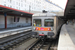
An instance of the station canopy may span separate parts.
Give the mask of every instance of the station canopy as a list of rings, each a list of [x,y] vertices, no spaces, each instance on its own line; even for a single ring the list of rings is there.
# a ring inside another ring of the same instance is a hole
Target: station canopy
[[[6,13],[7,15],[16,16],[29,17],[30,17],[34,14],[32,13],[31,13],[20,10],[8,7],[1,5],[0,6],[0,14],[2,14]]]
[[[72,19],[70,18],[75,19],[75,0],[67,0],[66,9],[65,7],[64,16],[68,19]]]

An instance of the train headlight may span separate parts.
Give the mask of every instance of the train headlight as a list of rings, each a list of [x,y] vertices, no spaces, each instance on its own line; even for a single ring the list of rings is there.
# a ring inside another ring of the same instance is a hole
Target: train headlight
[[[34,30],[37,28],[33,27]]]
[[[53,31],[53,28],[51,28],[51,31]]]

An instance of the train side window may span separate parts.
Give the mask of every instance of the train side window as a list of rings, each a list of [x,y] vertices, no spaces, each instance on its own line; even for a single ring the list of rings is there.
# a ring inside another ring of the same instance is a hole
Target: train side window
[[[39,26],[40,28],[41,24],[41,19],[34,19],[33,22],[33,26]]]
[[[44,22],[44,26],[47,27],[53,27],[54,25],[54,19],[45,19]]]

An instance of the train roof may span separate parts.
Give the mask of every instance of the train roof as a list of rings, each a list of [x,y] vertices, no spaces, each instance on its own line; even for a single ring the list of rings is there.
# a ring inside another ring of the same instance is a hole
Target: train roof
[[[58,15],[54,13],[37,13],[32,15],[36,17],[39,16],[64,16],[62,15]]]

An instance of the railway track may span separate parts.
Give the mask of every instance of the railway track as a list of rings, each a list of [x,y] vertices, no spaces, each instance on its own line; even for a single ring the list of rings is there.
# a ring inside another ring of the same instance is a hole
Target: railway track
[[[43,40],[39,40],[32,45],[25,49],[26,50],[57,50],[58,40],[58,39],[53,40],[45,39],[46,40],[41,41]]]
[[[30,32],[26,32],[21,34],[11,36],[3,38],[4,39],[0,39],[1,40],[0,43],[0,50],[9,50],[9,48],[13,48],[13,46],[17,46],[18,44],[22,44],[20,43],[27,39],[31,36],[31,30]]]

